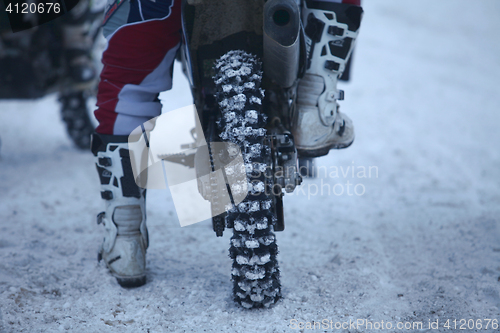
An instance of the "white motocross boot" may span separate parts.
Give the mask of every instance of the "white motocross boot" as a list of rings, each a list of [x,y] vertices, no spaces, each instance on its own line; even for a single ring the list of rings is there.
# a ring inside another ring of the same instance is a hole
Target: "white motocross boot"
[[[97,218],[97,223],[104,225],[106,233],[97,258],[104,261],[111,273],[122,287],[137,287],[146,283],[146,250],[148,246],[148,233],[146,225],[145,196],[146,190],[139,187],[135,183],[128,149],[127,136],[118,136],[94,134],[92,138],[92,151],[96,157],[96,165],[101,184],[101,197],[105,200],[106,206],[105,212],[100,213]]]
[[[337,82],[346,68],[346,64],[352,52],[358,32],[363,11],[359,6],[337,3],[329,1],[318,1],[304,0],[302,11],[302,19],[305,29],[307,52],[308,59],[306,73],[299,83],[297,97],[297,110],[292,121],[292,130],[299,155],[305,157],[316,157],[328,154],[329,150],[345,148],[351,145],[354,139],[354,129],[351,120],[339,111],[337,100],[343,100],[343,91],[337,89]]]

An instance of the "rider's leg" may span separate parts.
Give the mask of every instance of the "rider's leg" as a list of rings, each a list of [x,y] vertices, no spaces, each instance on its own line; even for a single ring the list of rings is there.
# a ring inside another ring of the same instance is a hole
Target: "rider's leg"
[[[136,185],[131,165],[127,141],[128,136],[101,135],[94,134],[92,140],[92,151],[96,157],[96,166],[101,184],[101,196],[106,202],[106,210],[98,215],[97,222],[105,227],[106,233],[98,255],[99,260],[103,259],[110,271],[123,287],[133,287],[142,285],[146,282],[145,267],[145,256],[148,245],[148,236],[146,224],[145,197],[146,191]]]
[[[354,130],[351,120],[339,111],[337,101],[343,99],[343,92],[337,89],[337,82],[344,70],[355,43],[363,11],[359,5],[359,0],[329,1],[323,1],[303,0],[302,18],[305,29],[308,60],[306,73],[299,83],[297,99],[297,111],[293,120],[292,131],[300,155],[308,157],[314,157],[326,155],[330,149],[347,148],[354,140]]]
[[[111,7],[106,15],[107,19],[103,28],[108,44],[103,56],[103,68],[98,89],[96,117],[100,123],[93,138],[92,146],[101,183],[101,195],[106,203],[106,212],[99,214],[98,221],[105,224],[106,234],[100,254],[111,272],[122,286],[139,286],[145,282],[145,256],[148,243],[146,223],[145,198],[145,191],[137,186],[132,173],[127,140],[128,135],[137,127],[161,114],[161,105],[157,97],[159,92],[170,89],[172,84],[172,68],[176,52],[180,42],[180,1],[175,0],[139,1],[122,1],[118,8]]]

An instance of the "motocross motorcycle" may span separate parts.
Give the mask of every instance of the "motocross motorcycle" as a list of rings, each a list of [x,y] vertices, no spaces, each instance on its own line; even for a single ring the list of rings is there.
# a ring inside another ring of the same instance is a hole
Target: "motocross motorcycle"
[[[232,269],[233,291],[236,302],[246,308],[270,307],[281,298],[280,272],[277,259],[278,249],[274,231],[284,231],[283,195],[296,189],[302,180],[298,164],[301,157],[311,159],[311,154],[297,150],[292,133],[292,124],[296,110],[297,86],[310,61],[307,43],[317,40],[315,35],[327,30],[341,39],[343,27],[350,26],[331,17],[331,26],[321,27],[313,17],[303,23],[298,3],[294,0],[217,0],[184,0],[182,10],[184,44],[180,51],[184,70],[190,82],[197,114],[208,148],[208,157],[199,152],[194,156],[162,156],[164,160],[194,166],[198,175],[198,188],[204,199],[210,201],[213,213],[212,226],[217,236],[221,236],[226,228],[232,228],[233,235],[230,241],[230,256],[233,261]],[[221,173],[212,172],[232,159],[238,151],[242,154],[247,182],[245,197],[241,202],[236,201],[236,188],[228,180],[231,175],[226,170]],[[221,193],[226,193],[232,205],[222,207]],[[341,46],[342,52],[351,54],[350,45]],[[338,14],[338,20],[349,20]],[[362,12],[360,8],[357,15],[359,20]],[[325,66],[336,66],[328,62]],[[320,52],[334,52],[324,49]],[[325,155],[328,151],[316,155]]]
[[[13,33],[9,31],[0,32],[0,99],[37,99],[56,92],[59,94],[60,110],[68,134],[76,146],[81,149],[88,149],[90,145],[90,135],[94,129],[94,125],[89,115],[87,101],[91,96],[95,96],[96,82],[83,85],[76,84],[69,78],[65,61],[61,25],[52,21],[30,29]],[[102,12],[92,12],[90,19],[91,24],[89,32],[94,42],[94,50],[96,47],[96,41],[102,18]]]

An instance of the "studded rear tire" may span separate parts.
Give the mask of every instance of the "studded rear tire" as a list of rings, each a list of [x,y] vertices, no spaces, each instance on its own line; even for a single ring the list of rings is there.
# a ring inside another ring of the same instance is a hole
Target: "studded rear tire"
[[[226,225],[234,227],[230,245],[230,256],[233,260],[232,273],[234,299],[237,303],[246,308],[268,307],[276,303],[281,297],[280,275],[277,259],[278,249],[273,228],[276,220],[273,198],[270,189],[271,184],[266,179],[266,174],[269,170],[268,162],[271,148],[264,144],[265,128],[267,118],[262,109],[262,100],[265,92],[261,89],[262,65],[257,57],[242,51],[229,51],[216,62],[215,69],[216,98],[221,111],[221,117],[218,122],[220,137],[223,141],[235,143],[240,147],[245,164],[248,182],[248,197],[226,214]]]
[[[90,117],[87,102],[87,91],[76,91],[74,92],[65,93],[59,97],[61,104],[61,115],[68,134],[78,149],[86,150],[90,150],[90,137],[94,130],[94,125]]]

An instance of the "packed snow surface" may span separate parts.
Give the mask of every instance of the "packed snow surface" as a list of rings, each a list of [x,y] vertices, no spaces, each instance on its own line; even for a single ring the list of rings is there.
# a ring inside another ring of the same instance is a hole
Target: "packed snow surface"
[[[284,299],[271,309],[250,311],[236,306],[231,298],[231,261],[228,257],[230,230],[217,239],[208,222],[180,228],[169,191],[149,190],[147,211],[150,240],[147,259],[147,285],[136,289],[122,289],[95,257],[104,232],[94,219],[103,208],[92,154],[75,150],[64,132],[55,95],[36,101],[0,101],[0,332],[291,332],[300,332],[297,325],[324,321],[342,323],[352,321],[423,323],[423,328],[413,330],[350,328],[349,332],[454,332],[443,327],[447,320],[482,320],[481,332],[494,332],[492,325],[486,330],[486,319],[500,319],[500,97],[497,90],[500,86],[500,2],[495,0],[468,1],[462,0],[420,1],[364,0],[365,13],[353,60],[352,82],[341,87],[347,93],[340,109],[352,118],[357,131],[354,146],[317,160],[318,177],[305,180],[302,187],[284,198],[286,229],[277,236]],[[166,111],[182,107],[191,102],[186,81],[177,65],[173,91],[163,96]],[[428,330],[428,321],[439,321],[439,330]],[[342,331],[328,328],[304,332]],[[248,272],[251,277],[258,277],[259,271]]]

